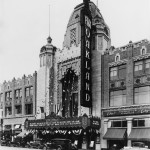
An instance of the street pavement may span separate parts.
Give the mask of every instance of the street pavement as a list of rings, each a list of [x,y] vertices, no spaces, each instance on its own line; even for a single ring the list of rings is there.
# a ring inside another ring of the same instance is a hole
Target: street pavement
[[[27,148],[17,147],[13,147],[1,146],[0,144],[0,150],[36,150],[38,149],[33,149],[29,148],[31,149]]]

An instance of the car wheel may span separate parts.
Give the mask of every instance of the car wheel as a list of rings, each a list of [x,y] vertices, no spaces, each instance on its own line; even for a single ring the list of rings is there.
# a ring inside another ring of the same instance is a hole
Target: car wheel
[[[62,148],[60,147],[58,147],[57,150],[62,150]]]
[[[47,147],[45,146],[44,145],[43,150],[47,150]]]
[[[41,149],[41,146],[40,145],[36,148]]]

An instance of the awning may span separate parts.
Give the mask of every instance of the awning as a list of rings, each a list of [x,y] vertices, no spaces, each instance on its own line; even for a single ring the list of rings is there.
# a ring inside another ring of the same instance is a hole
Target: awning
[[[150,128],[133,128],[131,131],[130,135],[129,135],[128,139],[133,140],[148,141],[150,141]]]
[[[17,135],[18,136],[22,137],[26,136],[28,132],[25,130],[22,131],[22,132]]]
[[[107,132],[106,133],[103,138],[106,139],[117,140],[121,140],[125,138],[126,138],[126,129],[112,128],[108,128]]]

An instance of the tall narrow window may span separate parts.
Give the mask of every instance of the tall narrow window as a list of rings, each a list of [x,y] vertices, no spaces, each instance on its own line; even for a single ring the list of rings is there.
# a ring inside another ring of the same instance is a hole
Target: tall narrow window
[[[126,65],[122,65],[118,67],[118,73],[119,79],[124,79],[126,76]]]
[[[27,88],[29,87],[25,88],[25,96],[28,97],[29,95],[29,88]]]
[[[150,59],[147,59],[145,62],[145,67],[146,69],[150,69]]]
[[[21,114],[22,110],[22,106],[21,105],[17,105],[16,107],[15,105],[15,114]]]
[[[77,117],[78,115],[78,93],[74,93],[72,95],[72,99],[73,104],[72,107],[73,105],[72,113],[73,111],[73,116]]]
[[[70,45],[75,44],[76,44],[76,28],[75,28],[71,30],[70,31]]]
[[[30,87],[30,96],[34,95],[33,94],[33,87]]]
[[[33,114],[33,104],[26,104],[25,107],[25,114],[28,115]]]

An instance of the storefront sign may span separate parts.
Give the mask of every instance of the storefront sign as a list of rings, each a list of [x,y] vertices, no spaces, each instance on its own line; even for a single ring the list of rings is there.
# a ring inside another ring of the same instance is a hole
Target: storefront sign
[[[104,117],[117,116],[133,115],[150,114],[150,107],[139,107],[137,106],[136,108],[132,108],[128,109],[130,108],[125,109],[113,110],[105,110],[103,111],[103,115]]]
[[[90,9],[89,11],[88,5],[84,5],[87,7],[84,7],[81,11],[81,106],[87,107],[91,107],[92,102],[91,89],[91,39],[92,19]]]

